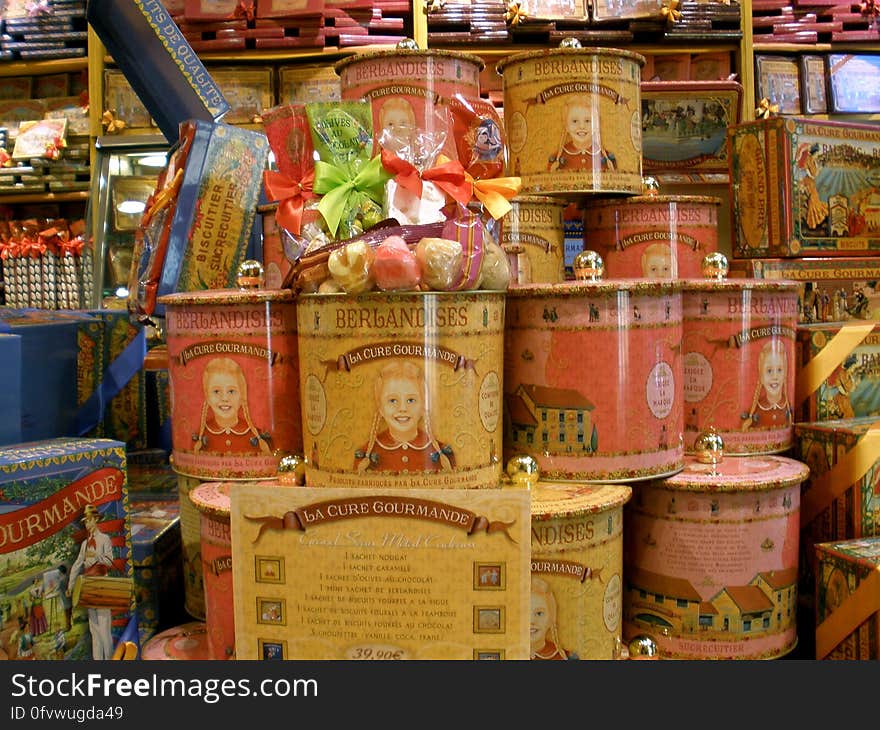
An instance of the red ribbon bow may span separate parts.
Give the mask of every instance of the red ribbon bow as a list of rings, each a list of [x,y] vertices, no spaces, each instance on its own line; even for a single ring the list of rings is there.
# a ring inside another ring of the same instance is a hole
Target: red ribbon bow
[[[273,202],[278,201],[278,206],[275,217],[277,224],[294,235],[300,235],[302,226],[302,219],[305,202],[318,196],[313,192],[314,176],[314,169],[307,172],[299,182],[278,171],[264,171],[264,185],[268,199]]]
[[[62,254],[65,255],[77,256],[81,255],[84,244],[84,240],[80,235],[68,240],[64,236],[59,242],[59,246]]]
[[[46,253],[47,247],[45,243],[40,240],[39,236],[35,237],[25,236],[21,242],[21,254],[24,256],[29,256],[33,258],[38,258]]]
[[[11,238],[8,242],[0,243],[0,259],[4,260],[4,261],[10,258],[18,258],[21,254],[21,250],[18,241]]]
[[[420,172],[414,165],[383,148],[381,152],[381,161],[386,170],[395,175],[394,179],[397,184],[420,198],[424,181],[430,181],[447,194],[454,200],[465,206],[471,199],[472,188],[466,178],[464,169],[459,161],[450,159],[441,154],[437,159],[439,163],[433,167]]]
[[[255,17],[255,9],[253,0],[239,0],[239,1],[233,12],[233,17],[237,19],[244,19],[247,21],[253,21]]]

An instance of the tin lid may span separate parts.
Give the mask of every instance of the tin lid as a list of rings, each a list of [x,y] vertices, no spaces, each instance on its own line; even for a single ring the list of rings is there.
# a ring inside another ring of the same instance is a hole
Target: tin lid
[[[707,292],[734,292],[751,291],[774,292],[786,292],[795,293],[799,291],[800,286],[797,281],[783,279],[773,280],[746,278],[720,279],[714,278],[708,279],[680,279],[683,293],[687,293],[692,291]]]
[[[565,298],[583,296],[595,296],[618,291],[628,291],[634,294],[643,295],[659,295],[676,293],[681,291],[681,280],[617,279],[608,279],[592,281],[577,281],[569,280],[557,283],[533,283],[520,285],[507,291],[508,297],[516,298],[551,297]]]
[[[556,205],[566,207],[570,203],[566,200],[549,196],[539,195],[517,195],[510,199],[510,204],[527,203],[549,205]]]
[[[211,659],[208,641],[207,627],[204,622],[194,621],[166,630],[154,636],[145,643],[141,650],[141,659],[146,660],[207,660]]]
[[[647,59],[641,54],[631,51],[613,48],[589,47],[580,47],[578,48],[566,48],[544,49],[519,53],[508,56],[496,63],[496,72],[501,76],[507,66],[534,59],[547,58],[553,56],[590,56],[594,55],[609,56],[616,56],[630,59],[643,67]]]
[[[293,301],[294,297],[293,292],[288,289],[233,289],[215,289],[187,292],[178,292],[158,297],[157,301],[166,306],[197,305],[249,304],[268,302],[282,302]]]
[[[586,208],[609,206],[634,205],[667,205],[671,203],[715,205],[720,205],[722,201],[719,197],[694,195],[639,195],[630,197],[587,199]]]
[[[809,476],[810,470],[805,464],[790,458],[773,455],[728,457],[715,464],[702,463],[692,456],[686,456],[684,469],[675,475],[655,484],[668,488],[699,492],[708,491],[735,491],[758,492],[792,486],[802,483]]]
[[[582,484],[571,482],[540,481],[531,489],[531,514],[533,518],[544,519],[588,513],[597,513],[621,506],[627,502],[632,495],[632,489],[628,486],[616,484]]]
[[[189,497],[194,506],[201,512],[210,515],[228,519],[230,515],[230,488],[236,482],[205,482],[191,491]]]
[[[485,67],[485,62],[481,57],[469,53],[435,48],[427,49],[410,49],[397,47],[392,49],[372,51],[355,54],[334,63],[334,69],[338,75],[346,67],[364,61],[379,58],[408,57],[422,58],[426,57],[437,58],[453,58],[470,62],[478,66],[481,72]]]
[[[133,565],[138,566],[153,562],[158,563],[168,554],[180,545],[181,536],[180,527],[180,509],[179,500],[145,499],[131,498],[130,503],[130,515]]]

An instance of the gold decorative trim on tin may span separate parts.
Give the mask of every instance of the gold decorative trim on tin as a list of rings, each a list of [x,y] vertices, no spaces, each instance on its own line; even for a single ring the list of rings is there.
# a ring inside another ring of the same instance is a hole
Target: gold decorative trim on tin
[[[732,278],[734,279],[688,279],[681,282],[681,290],[686,293],[690,291],[715,292],[755,290],[765,292],[798,292],[800,287],[799,282],[785,280],[749,279]]]
[[[334,64],[334,70],[339,74],[341,70],[350,65],[367,60],[399,56],[406,56],[416,58],[422,58],[437,57],[468,61],[479,66],[480,71],[485,69],[485,61],[480,57],[470,53],[441,49],[426,49],[412,50],[404,48],[395,48],[387,50],[382,50],[356,54],[340,60]]]
[[[495,64],[496,72],[501,74],[508,65],[533,59],[538,59],[552,55],[558,55],[585,56],[591,54],[606,55],[612,55],[630,59],[642,66],[646,63],[646,57],[638,53],[622,49],[584,46],[577,48],[551,48],[514,54],[507,57]]]
[[[218,289],[190,292],[181,292],[160,296],[157,301],[161,304],[168,305],[189,305],[196,304],[200,305],[229,303],[230,304],[245,304],[265,302],[279,302],[294,301],[293,292],[288,289],[249,289],[245,290],[231,289]]]
[[[659,205],[671,203],[683,203],[721,205],[722,199],[712,196],[678,195],[638,195],[624,198],[605,198],[587,201],[587,207],[617,207],[621,205],[650,205],[654,204]]]
[[[609,280],[591,281],[568,281],[557,284],[526,284],[507,290],[507,296],[513,298],[529,298],[545,296],[551,296],[556,299],[561,298],[579,297],[585,295],[595,296],[599,294],[610,295],[620,291],[625,291],[635,294],[650,294],[654,295],[671,294],[682,291],[682,281],[651,280]]]

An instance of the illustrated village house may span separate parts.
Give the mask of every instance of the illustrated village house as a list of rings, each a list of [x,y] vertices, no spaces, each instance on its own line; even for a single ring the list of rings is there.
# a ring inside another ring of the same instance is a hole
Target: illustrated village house
[[[552,388],[522,383],[513,393],[508,395],[506,404],[514,449],[527,449],[539,446],[545,449],[551,445],[553,453],[593,453],[597,448],[597,433],[590,416],[595,407],[583,394],[575,390]]]
[[[725,587],[704,602],[689,581],[634,568],[629,572],[626,589],[630,596],[627,621],[652,628],[668,629],[677,634],[705,632],[729,633],[741,637],[777,633],[791,626],[795,616],[797,568],[756,574],[747,585]]]

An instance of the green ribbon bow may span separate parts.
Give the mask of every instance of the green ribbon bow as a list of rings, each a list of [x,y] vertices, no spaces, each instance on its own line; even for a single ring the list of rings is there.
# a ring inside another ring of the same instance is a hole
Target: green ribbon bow
[[[381,162],[381,157],[376,155],[352,177],[350,168],[321,161],[315,162],[315,176],[313,191],[321,196],[318,205],[318,209],[328,226],[330,233],[335,237],[342,218],[345,212],[358,205],[358,198],[365,195],[381,206],[384,201],[384,184],[393,176],[386,171]]]

